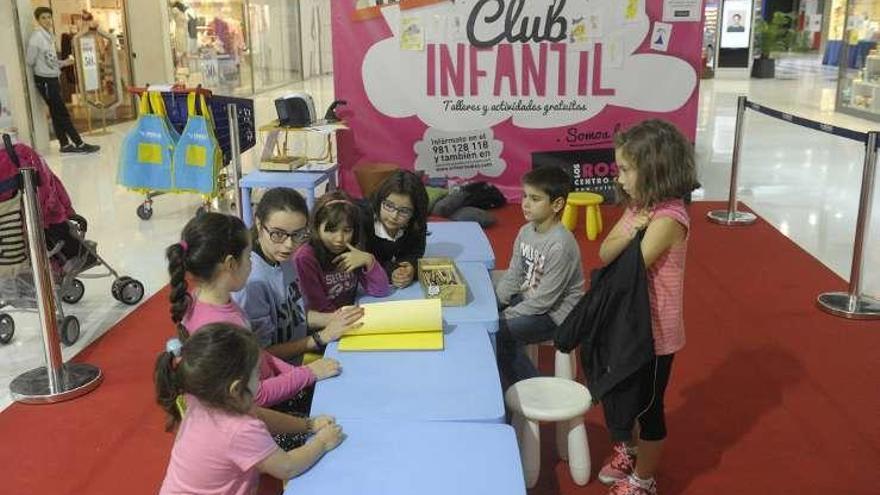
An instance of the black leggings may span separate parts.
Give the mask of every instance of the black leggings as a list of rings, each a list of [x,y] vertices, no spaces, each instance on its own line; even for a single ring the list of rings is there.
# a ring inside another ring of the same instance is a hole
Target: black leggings
[[[657,441],[665,439],[667,433],[665,421],[664,400],[665,392],[670,376],[674,354],[658,356],[635,373],[632,378],[638,381],[640,407],[635,416],[640,426],[639,439],[646,441]],[[627,442],[632,440],[632,429],[634,424],[622,427],[610,428],[613,442]]]

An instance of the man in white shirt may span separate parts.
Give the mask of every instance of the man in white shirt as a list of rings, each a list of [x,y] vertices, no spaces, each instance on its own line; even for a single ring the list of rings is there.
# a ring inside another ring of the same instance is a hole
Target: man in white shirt
[[[60,145],[60,152],[65,153],[89,153],[98,151],[101,147],[84,143],[74,127],[62,97],[59,79],[61,67],[66,67],[75,63],[72,57],[60,62],[58,61],[54,35],[52,31],[52,10],[46,7],[38,7],[34,12],[34,16],[39,25],[32,34],[28,43],[26,58],[28,65],[32,68],[37,89],[49,107],[53,128]]]

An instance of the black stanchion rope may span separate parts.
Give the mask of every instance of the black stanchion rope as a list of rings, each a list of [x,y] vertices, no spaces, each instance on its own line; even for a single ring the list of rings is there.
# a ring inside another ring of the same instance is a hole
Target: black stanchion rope
[[[867,142],[867,133],[852,130],[823,123],[818,122],[791,114],[770,108],[747,100],[746,107],[762,114],[804,127],[841,137],[865,143]]]

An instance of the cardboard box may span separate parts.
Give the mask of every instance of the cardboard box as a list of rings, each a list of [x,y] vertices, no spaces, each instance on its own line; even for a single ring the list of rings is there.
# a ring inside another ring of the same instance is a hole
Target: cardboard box
[[[467,302],[467,284],[451,258],[421,258],[418,263],[418,277],[426,298],[440,298],[443,306],[464,306]]]

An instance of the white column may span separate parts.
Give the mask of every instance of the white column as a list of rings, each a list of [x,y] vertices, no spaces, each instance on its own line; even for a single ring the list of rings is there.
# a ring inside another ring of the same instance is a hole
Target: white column
[[[154,1],[138,2],[129,1],[125,3],[127,10],[128,33],[132,56],[132,68],[134,85],[143,86],[147,84],[161,84],[174,82],[174,71],[170,40],[169,14],[167,2]]]

